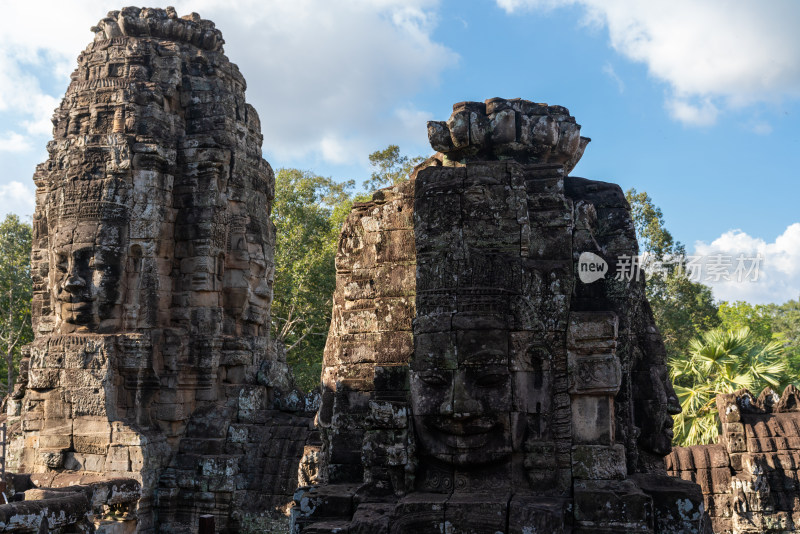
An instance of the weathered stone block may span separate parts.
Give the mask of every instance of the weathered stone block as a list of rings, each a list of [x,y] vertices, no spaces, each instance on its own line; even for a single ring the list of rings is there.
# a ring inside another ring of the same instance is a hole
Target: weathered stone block
[[[396,506],[392,515],[390,533],[438,531],[441,525],[445,525],[445,509],[448,496],[444,494],[422,493],[412,493],[400,500]]]
[[[559,534],[568,531],[571,521],[568,503],[565,499],[522,496],[514,496],[509,505],[509,513],[508,534],[542,534],[546,533]]]
[[[614,402],[612,397],[604,396],[588,396],[580,395],[572,397],[571,404],[573,441],[577,443],[585,443],[610,444],[614,442]]]
[[[506,529],[508,518],[508,496],[500,494],[494,495],[462,493],[457,493],[450,497],[445,504],[445,525],[449,525],[449,530],[455,534],[477,534],[502,531]]]
[[[614,354],[603,354],[583,355],[570,351],[568,355],[568,359],[570,382],[570,393],[584,395],[598,395],[604,393],[614,396],[621,386],[622,374],[620,362]]]
[[[645,532],[652,528],[653,516],[652,499],[641,491],[631,481],[580,481],[575,483],[574,490],[574,516],[577,524],[585,528],[597,527],[602,528],[616,528],[620,531]]]
[[[624,446],[620,444],[610,445],[577,445],[572,448],[572,475],[577,479],[599,480],[618,479],[625,479],[627,474],[625,451]]]

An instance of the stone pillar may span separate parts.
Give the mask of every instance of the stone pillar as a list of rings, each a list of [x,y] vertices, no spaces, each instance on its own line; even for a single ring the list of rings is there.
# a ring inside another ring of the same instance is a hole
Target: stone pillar
[[[638,254],[629,205],[617,185],[567,176],[589,143],[566,108],[518,100],[456,103],[449,121],[428,123],[429,140],[438,153],[413,172],[408,182],[376,193],[370,203],[355,206],[344,228],[337,257],[337,288],[323,380],[326,391],[319,417],[324,429],[323,463],[328,461],[328,480],[298,492],[293,513],[294,532],[329,533],[342,531],[379,533],[452,532],[701,532],[700,517],[661,520],[684,504],[650,459],[668,454],[675,395],[664,372],[665,356],[640,280],[618,280],[614,276],[620,258]],[[579,259],[589,251],[609,268],[594,284],[578,279]],[[377,296],[401,288],[409,296],[402,313],[375,313]],[[401,214],[406,223],[391,230],[391,214]],[[382,274],[392,267],[405,276],[391,279]],[[699,507],[698,491],[688,499]],[[413,252],[405,239],[413,234]],[[386,346],[386,339],[403,340]]]
[[[269,339],[275,234],[269,215],[274,194],[274,173],[261,154],[261,125],[256,111],[245,101],[245,79],[224,54],[222,33],[196,13],[179,18],[174,10],[128,8],[110,12],[93,29],[96,38],[81,54],[65,96],[54,116],[54,138],[48,145],[48,160],[37,167],[33,256],[35,341],[30,345],[18,386],[7,406],[13,434],[8,468],[35,473],[68,472],[134,478],[142,483],[139,531],[154,532],[156,515],[162,529],[196,531],[200,514],[213,513],[218,527],[236,529],[242,512],[271,509],[292,492],[309,420],[271,412],[275,381],[264,378],[287,367],[277,359]],[[267,475],[281,479],[269,485],[260,479]]]

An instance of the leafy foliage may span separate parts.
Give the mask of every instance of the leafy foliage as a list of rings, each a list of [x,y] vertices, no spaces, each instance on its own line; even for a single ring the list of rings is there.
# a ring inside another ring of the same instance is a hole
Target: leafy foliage
[[[655,320],[664,340],[669,357],[678,357],[688,352],[690,341],[708,329],[719,325],[718,309],[714,302],[711,288],[702,284],[691,281],[675,260],[685,254],[685,246],[675,240],[666,228],[662,213],[645,191],[640,193],[633,189],[626,191],[626,197],[631,206],[633,220],[641,249],[657,261],[665,263],[665,270],[658,272],[652,272],[647,282],[646,293],[653,310]]]
[[[293,169],[280,169],[276,176],[276,195],[272,208],[273,221],[276,226],[275,276],[272,309],[272,326],[274,338],[284,345],[288,362],[293,368],[298,386],[307,390],[315,386],[320,378],[322,356],[330,320],[332,303],[331,299],[335,286],[335,267],[334,263],[339,231],[352,203],[348,190],[353,186],[353,182],[338,183],[310,172]]]
[[[641,248],[661,261],[669,257],[685,254],[685,247],[680,242],[676,242],[665,226],[661,209],[654,205],[651,197],[645,192],[638,193],[636,189],[632,188],[626,192],[626,197],[631,207],[631,213],[634,223],[638,240]]]
[[[32,226],[21,221],[17,215],[9,214],[0,225],[0,345],[6,360],[5,369],[0,370],[0,379],[6,383],[7,392],[13,387],[20,356],[20,350],[23,345],[32,341],[31,312],[32,287],[30,263],[32,240]]]
[[[770,306],[762,305],[753,305],[743,301],[739,301],[731,302],[723,301],[719,303],[718,313],[721,323],[721,327],[730,330],[735,330],[747,327],[749,328],[754,338],[759,342],[765,344],[773,340],[774,333],[773,330],[774,315]]]
[[[788,383],[787,365],[783,359],[784,349],[780,342],[771,341],[764,344],[748,327],[735,330],[716,328],[705,332],[702,337],[691,340],[688,357],[670,359],[670,374],[683,411],[675,417],[675,444],[683,446],[712,443],[717,439],[718,431],[715,398],[718,393],[726,393],[745,388],[758,393],[765,387],[780,389]]]
[[[646,292],[653,311],[655,320],[663,339],[669,357],[678,357],[686,354],[689,350],[691,340],[699,336],[704,332],[719,325],[718,309],[714,302],[711,288],[702,284],[690,281],[681,271],[675,271],[665,275],[655,275],[647,281]]]
[[[369,156],[370,165],[373,169],[370,179],[363,182],[363,187],[368,191],[374,191],[378,189],[404,181],[415,166],[425,160],[420,156],[410,157],[406,155],[401,155],[398,145],[389,145],[386,149],[373,152]]]
[[[786,357],[790,370],[795,382],[800,381],[800,299],[795,300],[791,300],[781,305],[771,304],[767,306],[771,315],[771,325],[774,339],[782,343],[786,352]]]

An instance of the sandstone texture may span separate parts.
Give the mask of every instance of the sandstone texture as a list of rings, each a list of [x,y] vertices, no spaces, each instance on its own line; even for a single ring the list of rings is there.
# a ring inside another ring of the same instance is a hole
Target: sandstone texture
[[[6,492],[11,496],[12,502],[0,505],[0,532],[71,532],[132,533],[136,531],[137,521],[136,507],[141,494],[141,485],[135,481],[127,479],[117,479],[94,475],[62,473],[58,474],[14,475],[5,476]]]
[[[772,534],[797,531],[800,526],[800,487],[798,483],[798,468],[800,464],[800,392],[793,386],[788,386],[780,396],[767,387],[757,398],[746,390],[716,396],[716,401],[722,428],[718,444],[676,448],[665,460],[670,475],[695,482],[700,486],[716,534]]]
[[[242,514],[285,505],[297,484],[298,464],[312,431],[311,407],[293,390],[287,364],[279,359],[269,340],[275,234],[269,217],[275,176],[262,155],[259,115],[245,100],[245,79],[224,54],[222,36],[213,23],[194,14],[179,18],[173,8],[113,10],[93,28],[95,39],[80,55],[68,89],[53,118],[54,138],[48,144],[48,160],[37,167],[33,255],[35,341],[27,348],[19,383],[7,404],[11,436],[8,469],[39,475],[72,473],[131,479],[141,485],[141,497],[135,510],[137,532],[196,532],[199,514],[213,514],[221,531],[236,531]],[[278,396],[283,410],[274,409]]]
[[[644,278],[636,271],[625,273],[624,262],[639,253],[629,207],[618,185],[567,176],[589,143],[567,109],[518,99],[457,103],[449,121],[428,123],[429,139],[437,154],[416,169],[408,182],[376,192],[371,201],[355,205],[343,228],[337,256],[337,282],[332,323],[324,358],[322,402],[318,416],[323,446],[320,456],[320,483],[299,490],[295,497],[292,528],[295,533],[586,532],[710,533],[699,487],[692,482],[667,477],[662,460],[671,450],[672,417],[680,408],[667,375],[665,350],[644,294]],[[579,280],[581,254],[590,252],[607,263],[608,273],[591,284]]]

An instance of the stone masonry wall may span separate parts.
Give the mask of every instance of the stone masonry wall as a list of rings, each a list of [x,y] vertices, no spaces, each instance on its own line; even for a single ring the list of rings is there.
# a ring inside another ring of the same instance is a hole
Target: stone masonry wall
[[[712,521],[715,534],[777,534],[800,530],[800,481],[797,476],[800,464],[800,393],[794,386],[788,386],[780,397],[768,387],[756,398],[746,389],[730,394],[718,395],[716,401],[722,427],[718,444],[675,448],[665,460],[670,475],[695,482],[701,487],[708,512]]]

